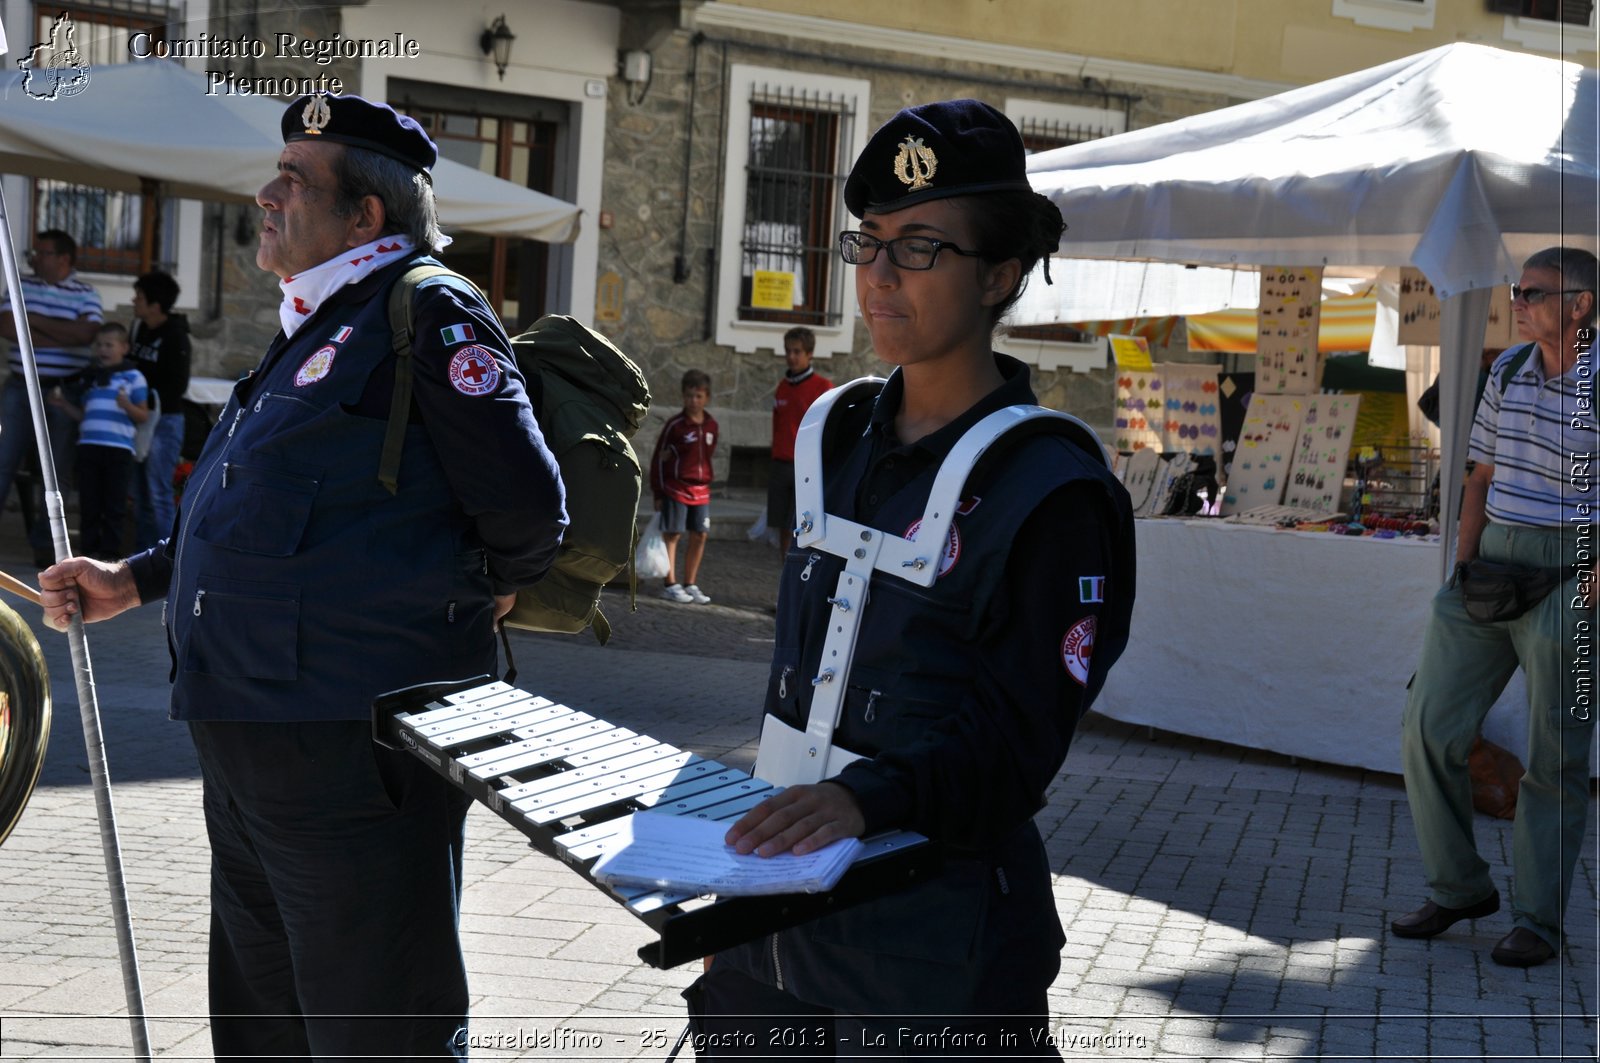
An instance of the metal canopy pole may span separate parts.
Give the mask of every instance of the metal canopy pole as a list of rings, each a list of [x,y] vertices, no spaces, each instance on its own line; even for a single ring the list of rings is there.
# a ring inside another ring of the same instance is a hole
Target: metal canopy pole
[[[70,620],[68,635],[86,749],[97,812],[136,1060],[149,1061],[151,1056],[137,956],[121,860],[94,679],[81,612]],[[0,187],[0,259],[9,292],[42,475],[55,559],[61,561],[70,556],[63,502],[56,477],[37,368],[3,192]]]

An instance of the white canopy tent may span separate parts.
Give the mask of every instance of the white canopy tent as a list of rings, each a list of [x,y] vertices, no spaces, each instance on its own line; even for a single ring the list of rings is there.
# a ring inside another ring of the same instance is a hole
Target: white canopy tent
[[[56,179],[138,193],[146,180],[159,182],[164,195],[249,204],[273,172],[282,141],[279,123],[285,104],[269,96],[206,95],[206,78],[171,61],[148,60],[94,68],[90,85],[76,95],[50,100],[37,99],[22,90],[22,72],[0,75],[0,172]],[[577,235],[579,207],[442,158],[432,170],[442,228],[556,243],[568,242]]]
[[[1471,415],[1473,385],[1492,287],[1514,281],[1527,254],[1558,243],[1595,250],[1600,180],[1596,135],[1597,73],[1573,63],[1459,43],[1251,103],[1033,156],[1028,163],[1033,186],[1057,204],[1068,224],[1059,254],[1073,258],[1108,258],[1216,265],[1417,266],[1442,296],[1443,499],[1456,499]],[[1457,513],[1444,506],[1444,551],[1447,555]]]

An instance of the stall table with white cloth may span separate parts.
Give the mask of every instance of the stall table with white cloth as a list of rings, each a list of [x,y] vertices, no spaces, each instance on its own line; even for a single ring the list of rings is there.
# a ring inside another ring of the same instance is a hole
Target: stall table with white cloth
[[[1320,532],[1297,532],[1209,520],[1154,519],[1137,521],[1138,588],[1129,647],[1112,671],[1094,710],[1120,721],[1334,764],[1400,773],[1400,724],[1408,683],[1416,668],[1431,599],[1439,584],[1438,540],[1379,540]],[[1526,695],[1520,670],[1491,711],[1484,728],[1485,737],[1525,758]]]

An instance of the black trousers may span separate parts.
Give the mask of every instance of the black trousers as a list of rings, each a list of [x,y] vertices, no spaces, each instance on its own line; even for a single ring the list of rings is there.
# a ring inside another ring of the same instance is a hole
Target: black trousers
[[[791,994],[750,978],[726,963],[716,964],[684,992],[690,1014],[691,1044],[698,1059],[756,1059],[760,1058],[877,1060],[922,1058],[997,1059],[1061,1059],[1049,1035],[1048,1004],[1042,990],[1036,1000],[1017,998],[1013,1016],[848,1015],[804,1002]]]
[[[123,556],[123,531],[127,518],[134,463],[132,452],[115,446],[79,445],[76,457],[76,476],[79,499],[80,531],[79,553],[99,558],[120,560]]]
[[[376,747],[366,722],[306,723],[193,722],[189,725],[203,774],[205,815],[212,852],[210,975],[211,1032],[216,1060],[363,1057],[395,1060],[466,1056],[467,985],[458,932],[464,819],[470,800],[409,755]]]

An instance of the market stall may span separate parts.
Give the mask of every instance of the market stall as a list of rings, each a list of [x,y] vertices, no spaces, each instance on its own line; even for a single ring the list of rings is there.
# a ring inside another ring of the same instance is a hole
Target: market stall
[[[1129,647],[1096,702],[1095,710],[1118,720],[1334,764],[1399,773],[1400,719],[1407,684],[1416,666],[1430,598],[1437,586],[1434,543],[1422,540],[1373,541],[1327,533],[1281,531],[1214,520],[1139,520],[1138,525],[1139,589]],[[1523,723],[1525,696],[1519,673],[1484,725],[1486,738],[1522,756],[1526,745]]]
[[[1600,173],[1596,136],[1600,76],[1578,64],[1459,42],[1272,97],[1162,125],[1033,155],[1029,162],[1030,181],[1057,204],[1069,225],[1058,253],[1064,257],[1159,261],[1230,266],[1419,267],[1442,298],[1441,339],[1442,498],[1457,494],[1491,289],[1516,279],[1523,258],[1542,247],[1565,244],[1596,250]],[[1446,506],[1436,573],[1446,572],[1456,513]]]
[[[1398,770],[1398,726],[1405,685],[1415,666],[1429,599],[1450,567],[1472,400],[1493,287],[1515,280],[1526,255],[1553,244],[1596,249],[1600,172],[1596,143],[1598,75],[1576,64],[1468,44],[1455,44],[1266,99],[1031,157],[1033,186],[1056,202],[1069,226],[1058,253],[1063,257],[1286,268],[1417,267],[1440,296],[1442,462],[1442,535],[1428,543],[1235,528],[1216,522],[1140,521],[1140,586],[1130,645],[1097,707],[1116,718],[1331,762],[1390,771]],[[1520,753],[1521,687],[1508,691],[1486,729],[1489,738]]]

